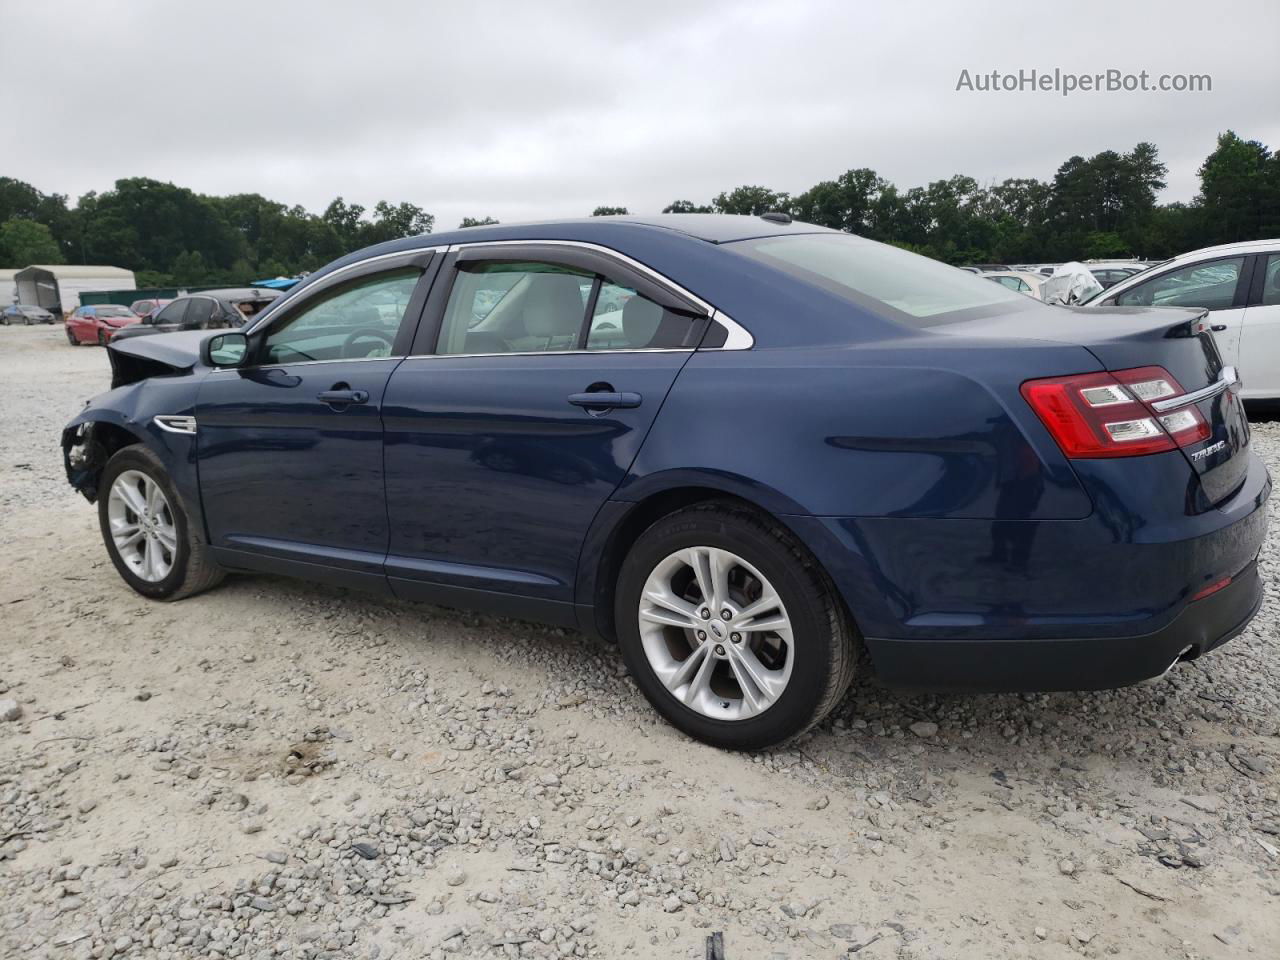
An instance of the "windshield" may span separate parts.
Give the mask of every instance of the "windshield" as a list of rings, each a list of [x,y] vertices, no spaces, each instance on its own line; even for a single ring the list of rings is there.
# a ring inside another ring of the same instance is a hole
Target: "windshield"
[[[1027,297],[975,274],[905,250],[843,234],[810,234],[762,238],[735,243],[733,249],[898,321],[920,327],[967,319],[960,314],[979,309],[996,312],[1027,307]]]
[[[133,313],[127,307],[114,305],[100,305],[95,307],[95,312],[97,316],[118,317],[132,317]]]

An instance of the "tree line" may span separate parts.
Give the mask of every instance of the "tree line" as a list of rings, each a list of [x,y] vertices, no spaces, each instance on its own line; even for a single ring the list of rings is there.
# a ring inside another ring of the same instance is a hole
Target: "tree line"
[[[1157,259],[1211,244],[1280,236],[1280,152],[1227,130],[1199,168],[1200,191],[1191,203],[1156,203],[1168,172],[1154,145],[1140,142],[1127,152],[1108,151],[1064,161],[1050,181],[1016,178],[985,185],[964,174],[903,190],[868,168],[854,168],[795,195],[756,185],[738,186],[702,203],[674,200],[663,213],[706,212],[756,215],[781,210],[799,219],[895,244],[950,263],[1012,263],[1129,256]],[[121,178],[110,191],[86,193],[72,206],[64,194],[44,194],[31,184],[0,176],[0,264],[19,267],[35,263],[106,263],[134,270],[141,286],[237,282],[312,270],[349,251],[381,241],[432,232],[436,218],[412,203],[380,201],[370,210],[337,197],[319,215],[254,194],[212,196],[148,178]],[[593,216],[627,214],[625,206],[597,206]],[[460,228],[498,222],[489,217],[464,218]]]

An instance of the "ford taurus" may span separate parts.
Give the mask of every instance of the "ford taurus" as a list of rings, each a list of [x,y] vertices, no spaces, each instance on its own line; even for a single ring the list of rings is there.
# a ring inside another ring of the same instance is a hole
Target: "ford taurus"
[[[68,480],[97,507],[105,546],[122,579],[145,597],[174,601],[215,585],[226,572],[262,571],[581,629],[616,641],[640,690],[680,730],[719,746],[751,750],[801,734],[836,705],[860,662],[888,685],[972,691],[1080,690],[1136,683],[1207,652],[1242,630],[1261,602],[1256,559],[1265,531],[1269,475],[1251,450],[1234,367],[1223,363],[1202,309],[1049,307],[982,278],[891,247],[768,214],[764,217],[679,215],[476,228],[391,242],[352,254],[313,274],[239,331],[170,333],[112,343],[113,389],[91,401],[63,432]]]

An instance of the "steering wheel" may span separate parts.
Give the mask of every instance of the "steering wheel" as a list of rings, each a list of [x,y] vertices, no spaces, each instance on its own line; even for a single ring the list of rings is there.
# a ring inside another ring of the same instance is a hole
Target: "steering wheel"
[[[351,332],[345,339],[342,346],[342,357],[348,358],[354,345],[359,340],[367,337],[379,340],[386,344],[388,355],[394,347],[394,341],[382,329],[366,327]],[[366,352],[363,356],[367,357],[371,355]]]

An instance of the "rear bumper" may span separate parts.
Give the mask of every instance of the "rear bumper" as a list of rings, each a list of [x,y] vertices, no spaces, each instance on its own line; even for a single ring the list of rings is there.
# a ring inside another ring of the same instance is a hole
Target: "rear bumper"
[[[878,678],[886,685],[914,689],[990,692],[1092,690],[1125,686],[1163,674],[1178,659],[1194,659],[1241,633],[1261,606],[1262,586],[1255,561],[1237,575],[1229,586],[1199,601],[1191,602],[1169,623],[1157,631],[1136,636],[1096,637],[1069,639],[946,640],[865,638]]]
[[[1142,458],[1132,483],[1094,484],[1095,512],[1080,520],[1015,521],[956,519],[787,517],[794,530],[810,548],[836,584],[864,638],[876,672],[887,684],[915,688],[985,691],[1104,689],[1158,676],[1181,655],[1196,657],[1240,632],[1258,607],[1261,588],[1256,562],[1266,531],[1271,480],[1263,463],[1250,451],[1246,478],[1234,495],[1214,509],[1191,511],[1185,484],[1159,483],[1161,470],[1185,479],[1187,467],[1168,454]],[[1196,602],[1191,597],[1227,576],[1234,578],[1229,586]]]

